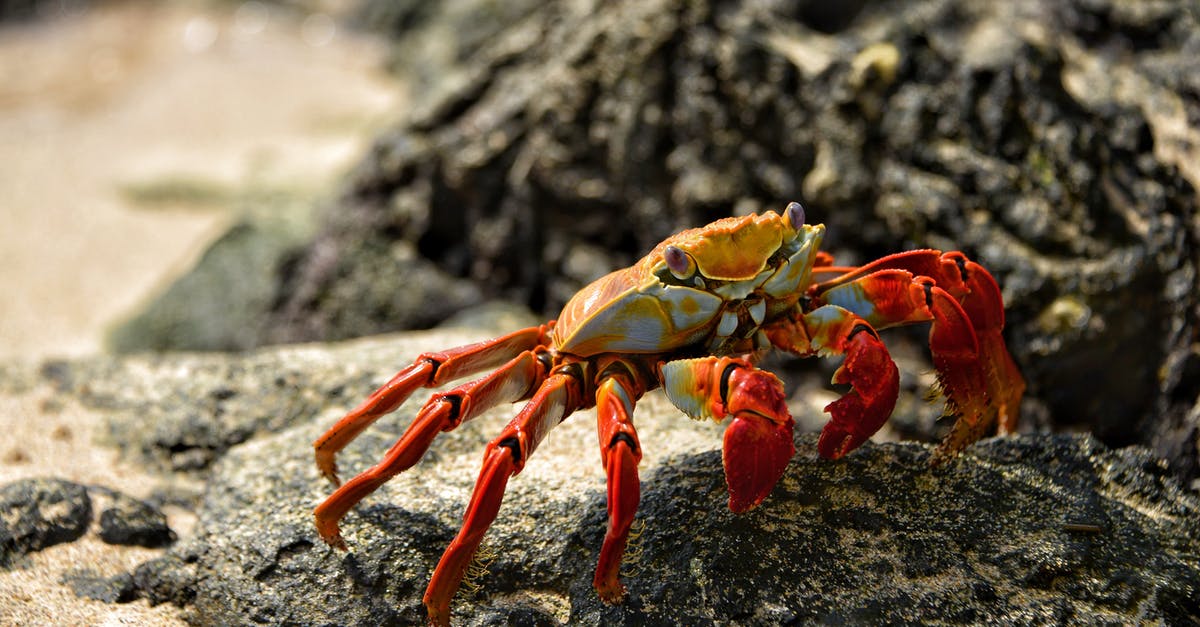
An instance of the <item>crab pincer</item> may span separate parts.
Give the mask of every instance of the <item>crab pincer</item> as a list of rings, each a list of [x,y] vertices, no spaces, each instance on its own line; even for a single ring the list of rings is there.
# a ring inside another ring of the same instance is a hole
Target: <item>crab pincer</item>
[[[664,389],[672,402],[692,418],[720,420],[733,416],[724,434],[723,461],[729,494],[729,508],[738,514],[759,505],[777,483],[794,453],[793,432],[794,422],[787,408],[782,382],[771,373],[758,369],[745,357],[707,357],[672,361],[662,365],[660,369]]]

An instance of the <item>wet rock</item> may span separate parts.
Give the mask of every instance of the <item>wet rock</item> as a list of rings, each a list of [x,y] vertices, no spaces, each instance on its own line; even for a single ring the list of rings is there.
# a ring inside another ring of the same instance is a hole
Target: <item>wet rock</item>
[[[27,479],[8,484],[0,489],[0,567],[12,567],[21,556],[60,543],[74,541],[86,533],[92,518],[92,504],[85,487],[71,482],[53,479]]]

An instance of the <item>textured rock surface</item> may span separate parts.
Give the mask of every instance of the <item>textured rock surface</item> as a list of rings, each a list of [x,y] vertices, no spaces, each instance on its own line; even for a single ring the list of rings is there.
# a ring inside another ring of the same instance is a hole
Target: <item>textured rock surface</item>
[[[60,393],[80,398],[85,404],[111,413],[104,440],[129,456],[158,469],[191,472],[204,470],[231,447],[251,438],[308,422],[331,407],[347,410],[420,353],[480,340],[482,336],[531,324],[528,313],[491,308],[489,321],[471,318],[480,324],[476,330],[451,329],[429,334],[407,336],[402,343],[386,337],[329,347],[303,345],[251,353],[240,359],[220,354],[173,354],[133,356],[121,359],[54,360],[43,364],[37,373],[14,367],[7,373],[0,367],[0,389],[30,387],[37,378],[50,381]]]
[[[21,556],[58,544],[78,540],[96,523],[97,532],[102,541],[112,544],[164,547],[177,538],[170,528],[162,511],[154,505],[102,486],[85,486],[69,481],[51,478],[35,478],[16,481],[0,487],[0,566],[12,566]]]
[[[719,452],[701,452],[700,434],[669,410],[642,417],[656,426],[641,437],[647,447],[668,440],[691,440],[693,452],[659,451],[643,469],[641,556],[626,605],[616,609],[601,604],[591,588],[591,573],[605,526],[603,486],[586,462],[595,456],[586,419],[549,436],[574,442],[532,459],[526,472],[512,482],[505,509],[484,545],[494,556],[476,594],[460,595],[454,606],[470,625],[529,619],[544,624],[734,623],[943,621],[963,625],[989,619],[1015,623],[1064,622],[1097,618],[1119,622],[1155,619],[1178,625],[1200,620],[1200,503],[1178,490],[1162,465],[1140,452],[1111,453],[1088,437],[1036,437],[990,441],[944,472],[928,471],[929,448],[914,444],[870,446],[842,464],[817,462],[814,437],[800,438],[800,454],[775,492],[759,510],[741,517],[728,513]],[[135,579],[162,600],[187,595],[195,622],[414,623],[421,619],[420,598],[434,563],[456,530],[487,430],[474,427],[438,445],[423,465],[372,497],[344,522],[351,553],[330,550],[312,535],[310,507],[325,490],[303,452],[315,431],[300,429],[236,449],[215,468],[214,486],[202,505],[200,533],[187,546],[141,568]],[[357,468],[384,451],[390,438],[373,436],[347,461]],[[1072,531],[1071,523],[1095,525],[1095,530]]]
[[[629,566],[630,599],[618,609],[600,604],[589,583],[605,526],[604,489],[591,412],[582,412],[553,431],[509,488],[505,504],[483,547],[494,556],[478,592],[460,594],[453,607],[465,624],[574,624],[858,622],[979,622],[1052,623],[1099,619],[1122,623],[1146,620],[1185,625],[1200,618],[1200,500],[1180,487],[1165,464],[1139,448],[1112,452],[1089,436],[1032,435],[981,442],[944,470],[927,469],[931,446],[916,443],[870,444],[839,463],[817,461],[813,434],[797,435],[798,455],[764,506],[742,517],[729,513],[720,456],[721,425],[688,421],[658,393],[640,401],[636,414],[643,446],[640,560]],[[199,522],[166,552],[124,575],[101,577],[79,571],[65,581],[79,594],[112,601],[140,598],[180,604],[192,624],[289,623],[359,625],[419,622],[421,595],[439,555],[457,529],[484,447],[515,410],[503,407],[440,437],[419,466],[395,478],[353,510],[342,523],[350,552],[325,548],[312,528],[311,509],[331,491],[312,465],[311,441],[370,388],[422,351],[487,337],[492,331],[448,329],[328,345],[265,349],[242,356],[196,355],[80,359],[34,370],[9,367],[0,379],[13,389],[47,379],[60,384],[60,401],[102,405],[115,426],[136,417],[150,425],[186,416],[212,434],[239,433],[246,437],[212,449],[208,465],[173,465],[144,448],[155,437],[126,443],[126,453],[165,473],[204,478],[207,489],[193,505]],[[395,414],[379,421],[338,458],[346,474],[363,469],[377,460],[416,412],[422,393]],[[824,396],[795,399],[790,408],[802,424],[819,423]],[[245,402],[212,409],[212,388]],[[266,429],[263,415],[286,415]]]
[[[85,487],[71,482],[51,479],[31,479],[10,484],[0,488],[0,567],[9,567],[23,555],[56,544],[76,540],[86,532],[92,517],[92,504]]]
[[[170,528],[163,512],[149,503],[111,490],[102,490],[109,503],[100,508],[99,521],[99,536],[103,541],[111,544],[144,546],[153,548],[167,546],[176,539],[176,535]],[[98,488],[92,488],[93,492],[102,491]]]
[[[721,216],[781,207],[787,200],[803,199],[812,217],[829,225],[828,248],[847,264],[919,246],[965,250],[997,273],[1008,303],[1010,344],[1030,383],[1025,426],[1089,429],[1110,445],[1141,443],[1168,457],[1181,478],[1197,478],[1200,429],[1200,227],[1196,191],[1200,183],[1200,34],[1194,4],[1127,0],[924,1],[863,3],[763,2],[727,4],[696,0],[602,3],[591,0],[514,4],[477,26],[468,0],[432,10],[375,4],[373,19],[397,32],[400,57],[421,59],[411,119],[379,139],[310,243],[281,263],[260,327],[231,326],[238,344],[340,338],[427,324],[482,298],[506,298],[551,315],[577,288],[610,269],[628,264],[668,233]],[[902,415],[920,435],[933,414]]]

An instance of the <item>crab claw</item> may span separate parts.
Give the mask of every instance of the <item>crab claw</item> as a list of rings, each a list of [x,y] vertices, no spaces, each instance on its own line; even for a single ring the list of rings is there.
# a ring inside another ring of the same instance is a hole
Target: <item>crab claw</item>
[[[833,376],[834,384],[848,384],[853,387],[848,393],[824,408],[832,417],[823,429],[818,442],[818,452],[825,459],[839,459],[862,444],[881,428],[892,412],[898,395],[899,383],[898,371],[886,348],[875,333],[864,323],[860,323],[851,330],[845,342],[845,360]]]
[[[793,421],[787,408],[782,383],[771,373],[735,363],[726,368],[723,376],[726,411],[734,416],[724,435],[723,450],[723,461],[730,498],[728,507],[735,513],[744,512],[760,504],[780,479],[794,452],[793,435]]]
[[[761,503],[780,479],[794,451],[792,436],[794,424],[786,405],[783,383],[771,373],[756,368],[745,358],[707,357],[672,361],[659,367],[663,388],[673,403],[692,418],[721,420],[727,416],[734,417],[724,434],[723,461],[730,497],[729,508],[738,513],[751,509]]]
[[[794,453],[793,434],[793,423],[790,419],[782,423],[778,423],[764,417],[752,414],[744,417],[736,417],[727,428],[724,435],[723,461],[729,494],[729,509],[736,513],[742,513],[759,505],[777,484]]]

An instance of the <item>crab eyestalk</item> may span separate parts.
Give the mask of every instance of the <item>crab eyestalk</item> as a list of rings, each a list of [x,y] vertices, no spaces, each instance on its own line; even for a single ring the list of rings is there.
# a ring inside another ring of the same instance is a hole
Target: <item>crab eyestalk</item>
[[[687,280],[693,277],[698,269],[695,260],[684,250],[676,246],[667,246],[663,252],[663,256],[669,270],[675,278],[682,281]]]
[[[788,204],[784,213],[784,217],[786,224],[794,230],[798,229],[805,224],[805,212],[803,207],[800,203],[793,201]]]

